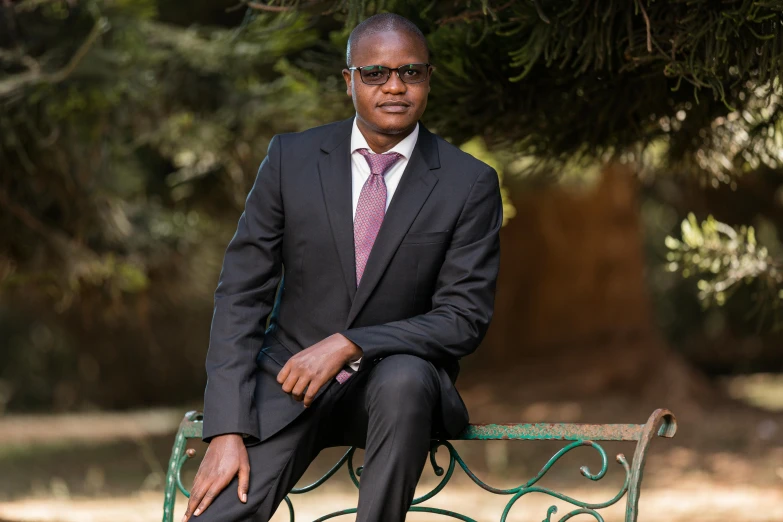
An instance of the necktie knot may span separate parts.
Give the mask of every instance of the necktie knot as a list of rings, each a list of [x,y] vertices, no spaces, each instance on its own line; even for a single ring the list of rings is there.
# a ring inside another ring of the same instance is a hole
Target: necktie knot
[[[383,175],[404,155],[394,152],[379,154],[374,154],[369,149],[361,148],[356,151],[364,156],[369,166],[372,175]]]

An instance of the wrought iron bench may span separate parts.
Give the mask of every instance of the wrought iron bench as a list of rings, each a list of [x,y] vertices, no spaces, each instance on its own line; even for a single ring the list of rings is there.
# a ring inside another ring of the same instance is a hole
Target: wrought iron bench
[[[505,522],[512,507],[518,499],[529,493],[543,493],[578,507],[558,520],[562,522],[581,514],[589,515],[599,522],[605,522],[598,510],[617,504],[627,494],[625,522],[636,522],[643,472],[649,446],[655,436],[670,438],[674,436],[677,428],[675,416],[669,410],[659,409],[654,411],[645,424],[579,424],[557,423],[522,424],[471,424],[455,440],[543,440],[572,441],[554,455],[534,477],[522,485],[509,489],[494,488],[480,480],[468,467],[451,444],[445,440],[433,440],[430,452],[430,461],[436,475],[444,477],[431,491],[413,500],[410,512],[426,512],[441,515],[468,522],[477,522],[467,516],[448,510],[417,505],[430,499],[442,490],[451,477],[457,463],[472,481],[484,489],[496,494],[511,496],[499,521]],[[625,479],[620,490],[612,499],[598,503],[583,502],[546,488],[535,485],[563,455],[580,446],[592,446],[599,454],[602,462],[601,469],[594,474],[585,466],[580,467],[581,475],[595,482],[604,477],[608,469],[607,454],[598,441],[633,441],[637,442],[632,463],[621,452],[615,458],[625,471]],[[190,494],[181,482],[181,469],[186,461],[195,456],[195,449],[186,449],[187,439],[200,439],[202,434],[202,416],[200,412],[187,412],[181,423],[173,447],[166,476],[163,522],[172,522],[177,488],[188,498]],[[336,473],[346,462],[350,478],[358,488],[362,468],[353,469],[354,448],[350,448],[325,475],[310,485],[292,490],[292,494],[306,493],[318,487]],[[436,463],[435,453],[442,445],[449,452],[449,463],[445,470]],[[356,513],[356,507],[324,515],[313,522],[318,522],[344,515]],[[544,522],[551,522],[557,508],[553,506],[548,509]],[[286,496],[291,522],[294,522],[294,506]]]

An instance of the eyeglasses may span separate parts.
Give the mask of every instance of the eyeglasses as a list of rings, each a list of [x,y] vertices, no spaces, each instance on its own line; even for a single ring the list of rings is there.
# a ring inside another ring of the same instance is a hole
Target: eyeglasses
[[[348,67],[350,71],[358,70],[363,83],[371,85],[382,85],[386,83],[390,77],[392,70],[396,70],[401,81],[408,84],[412,84],[424,82],[427,78],[428,69],[431,65],[427,63],[406,64],[394,69],[385,66],[377,65],[371,65],[359,67]]]

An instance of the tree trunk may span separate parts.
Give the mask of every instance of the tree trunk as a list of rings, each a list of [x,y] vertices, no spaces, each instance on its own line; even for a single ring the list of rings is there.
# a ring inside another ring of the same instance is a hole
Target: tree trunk
[[[651,407],[692,408],[709,399],[711,389],[704,378],[666,345],[654,324],[650,299],[646,286],[637,180],[621,165],[606,168],[596,186],[582,190],[557,187],[511,192],[517,214],[501,231],[501,265],[494,320],[481,348],[463,364],[466,370],[459,387],[466,390],[466,402],[482,405],[471,409],[473,422],[497,422],[499,404],[522,406],[526,420],[554,420],[552,411],[539,410],[542,419],[529,406],[549,401],[610,401],[612,397],[624,396],[640,416]],[[563,414],[572,421],[574,415]]]

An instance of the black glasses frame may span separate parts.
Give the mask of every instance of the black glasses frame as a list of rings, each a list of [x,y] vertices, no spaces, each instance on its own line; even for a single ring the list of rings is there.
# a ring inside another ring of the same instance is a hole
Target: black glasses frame
[[[429,63],[412,63],[399,66],[398,68],[392,68],[380,65],[370,65],[358,67],[354,66],[347,69],[350,71],[356,70],[360,72],[360,77],[363,83],[376,86],[385,84],[391,76],[392,71],[397,71],[398,78],[403,82],[407,84],[413,84],[422,83],[428,79],[426,74],[422,80],[412,82],[405,80],[402,74],[402,69],[415,65],[423,65],[427,67],[427,72],[429,72],[431,67],[435,68]],[[380,83],[368,83],[364,78],[362,74],[362,70],[371,67],[377,67],[386,72],[386,79]]]

